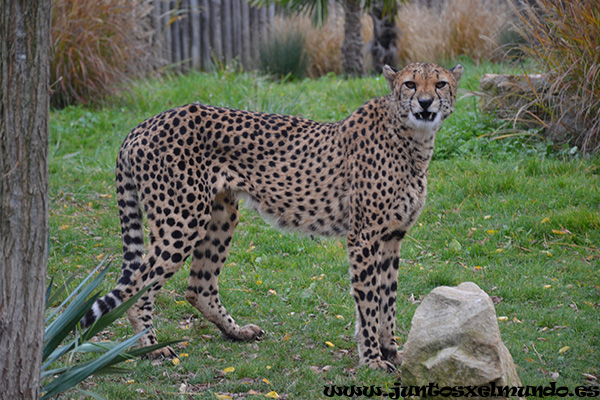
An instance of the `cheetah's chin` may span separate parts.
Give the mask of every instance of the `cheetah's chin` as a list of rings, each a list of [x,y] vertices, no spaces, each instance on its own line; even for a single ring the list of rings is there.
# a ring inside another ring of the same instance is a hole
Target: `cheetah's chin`
[[[407,126],[416,130],[429,132],[436,133],[440,126],[442,121],[441,113],[430,112],[426,111],[421,111],[423,112],[409,114]]]

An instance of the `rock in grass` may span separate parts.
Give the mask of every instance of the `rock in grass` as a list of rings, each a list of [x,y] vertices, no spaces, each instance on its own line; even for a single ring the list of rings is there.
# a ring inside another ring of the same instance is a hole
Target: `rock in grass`
[[[474,283],[467,282],[454,287],[441,286],[435,289],[424,299],[415,312],[407,341],[404,346],[404,357],[401,369],[403,386],[426,386],[433,382],[441,388],[445,386],[488,386],[492,382],[497,386],[522,386],[515,368],[513,358],[501,339],[496,315],[493,303],[489,296]]]

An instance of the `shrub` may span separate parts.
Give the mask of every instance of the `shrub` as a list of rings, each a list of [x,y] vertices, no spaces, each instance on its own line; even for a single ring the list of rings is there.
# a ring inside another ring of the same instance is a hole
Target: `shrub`
[[[584,152],[598,152],[600,148],[600,116],[600,53],[597,48],[600,41],[600,0],[575,0],[567,2],[560,0],[537,0],[534,6],[523,5],[520,1],[510,0],[513,8],[518,17],[519,23],[516,29],[526,40],[518,46],[519,50],[528,55],[533,61],[534,66],[548,73],[550,88],[542,93],[537,91],[530,104],[534,107],[540,107],[546,111],[550,120],[537,119],[539,123],[544,126],[549,134],[560,141],[567,141],[577,146]]]
[[[305,49],[305,36],[299,29],[285,29],[276,27],[272,35],[259,44],[259,69],[264,73],[287,79],[292,78],[298,79],[303,78],[306,74],[308,60]]]
[[[78,329],[79,321],[91,308],[100,293],[91,294],[96,289],[108,272],[108,264],[88,285],[87,283],[104,263],[106,258],[93,272],[89,274],[65,300],[52,312],[47,313],[44,340],[42,374],[43,386],[41,392],[41,400],[50,399],[70,389],[91,375],[101,373],[117,373],[127,371],[122,369],[115,368],[114,365],[136,356],[140,356],[173,343],[163,343],[152,346],[130,350],[145,331],[139,333],[123,342],[102,342],[96,343],[88,341],[118,318],[146,292],[149,286],[110,312],[101,317],[89,328],[82,333]],[[65,290],[68,285],[75,279],[74,273],[56,292],[52,293],[52,281],[48,287],[46,299],[47,310]],[[87,353],[95,353],[100,355],[87,361],[82,361],[79,356]],[[74,332],[76,336],[66,344],[62,344],[65,339],[71,337]],[[82,390],[85,394],[97,397],[93,394]],[[54,364],[63,364],[58,367]]]
[[[139,0],[132,1],[128,0],[53,0],[51,33],[52,39],[51,74],[52,92],[51,103],[53,107],[62,107],[75,103],[87,104],[98,100],[110,92],[115,86],[126,78],[146,70],[151,66],[150,39],[153,33],[147,17],[151,9],[149,3]]]
[[[295,16],[287,18],[277,18],[275,21],[275,29],[280,32],[287,29],[303,32],[305,38],[304,47],[308,62],[306,74],[310,77],[313,78],[325,75],[331,72],[338,74],[342,74],[341,55],[341,47],[343,39],[343,20],[337,16],[330,17],[326,23],[321,27],[316,27],[310,18],[305,16]]]

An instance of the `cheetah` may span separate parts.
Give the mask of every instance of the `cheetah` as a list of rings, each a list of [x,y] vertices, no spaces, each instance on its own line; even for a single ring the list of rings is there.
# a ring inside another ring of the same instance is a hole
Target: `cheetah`
[[[153,308],[157,293],[188,257],[192,256],[186,299],[227,336],[235,340],[256,340],[265,333],[254,323],[240,327],[220,302],[218,280],[229,251],[234,230],[238,221],[238,199],[242,198],[262,216],[280,227],[324,236],[346,236],[352,294],[356,308],[356,337],[360,364],[377,369],[394,370],[403,360],[395,339],[396,309],[400,243],[419,215],[426,199],[428,167],[434,150],[434,141],[442,122],[453,112],[457,88],[464,69],[460,64],[449,70],[429,63],[412,63],[399,71],[386,65],[382,71],[391,92],[385,96],[370,100],[344,120],[331,123],[321,123],[297,117],[245,111],[195,104],[189,104],[163,112],[144,121],[128,134],[119,152],[116,168],[117,196],[123,243],[122,272],[115,289],[99,299],[81,322],[85,327],[147,286],[153,285],[127,313],[135,333],[150,328],[139,341],[142,346],[157,344],[153,323]],[[143,236],[142,206],[146,214],[149,227],[149,242],[146,249]],[[154,351],[153,357],[176,357],[171,347]]]

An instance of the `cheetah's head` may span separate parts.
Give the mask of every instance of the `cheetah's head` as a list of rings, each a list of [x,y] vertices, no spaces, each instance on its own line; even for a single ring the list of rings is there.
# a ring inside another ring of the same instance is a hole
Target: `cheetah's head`
[[[435,134],[439,128],[442,121],[453,112],[458,84],[464,70],[463,66],[459,64],[449,70],[430,63],[412,63],[398,71],[387,65],[382,70],[391,90],[391,96],[397,107],[397,111],[407,128]]]

